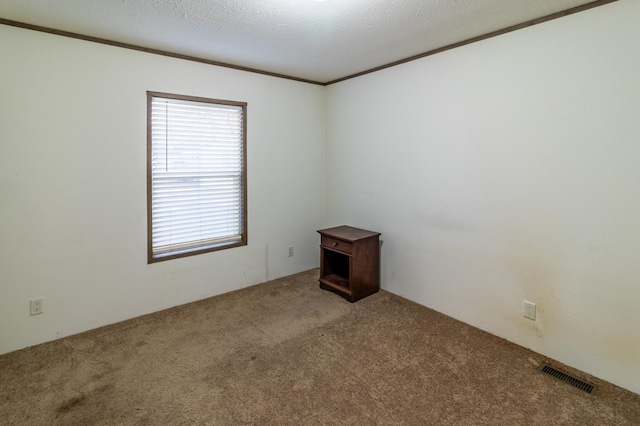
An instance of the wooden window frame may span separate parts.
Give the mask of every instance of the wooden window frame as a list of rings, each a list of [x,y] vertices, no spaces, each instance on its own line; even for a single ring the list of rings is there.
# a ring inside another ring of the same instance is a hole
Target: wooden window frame
[[[247,213],[248,209],[247,188],[247,103],[243,102],[224,100],[151,91],[147,91],[147,242],[148,264],[222,250],[248,245],[248,224]],[[241,194],[242,200],[241,239],[237,241],[208,246],[203,248],[196,248],[178,252],[161,255],[154,254],[153,237],[153,181],[152,130],[152,101],[154,97],[194,102],[240,107],[242,111],[242,165]]]

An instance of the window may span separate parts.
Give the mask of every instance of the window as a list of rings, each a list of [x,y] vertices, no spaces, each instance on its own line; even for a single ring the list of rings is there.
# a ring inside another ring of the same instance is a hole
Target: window
[[[247,244],[246,193],[246,103],[190,97],[147,91],[148,125],[147,147],[148,257],[150,263],[243,245]]]

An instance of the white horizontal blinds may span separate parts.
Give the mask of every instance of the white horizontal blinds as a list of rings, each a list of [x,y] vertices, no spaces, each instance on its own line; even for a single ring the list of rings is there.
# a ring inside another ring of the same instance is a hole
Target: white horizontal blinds
[[[152,250],[154,257],[176,254],[240,241],[244,232],[243,203],[243,108],[240,106],[152,97],[151,140],[152,208]]]

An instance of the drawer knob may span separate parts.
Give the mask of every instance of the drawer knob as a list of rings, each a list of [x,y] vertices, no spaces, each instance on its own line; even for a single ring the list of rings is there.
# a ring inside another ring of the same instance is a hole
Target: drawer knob
[[[334,242],[333,244],[334,248],[336,246],[338,246],[338,242]]]

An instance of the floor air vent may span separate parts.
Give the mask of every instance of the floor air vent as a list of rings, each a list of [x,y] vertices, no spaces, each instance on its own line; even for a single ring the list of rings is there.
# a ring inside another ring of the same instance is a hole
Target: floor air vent
[[[538,370],[545,374],[549,375],[554,378],[568,384],[589,394],[594,395],[597,390],[597,386],[594,385],[577,378],[567,373],[557,369],[543,362],[538,368]]]

